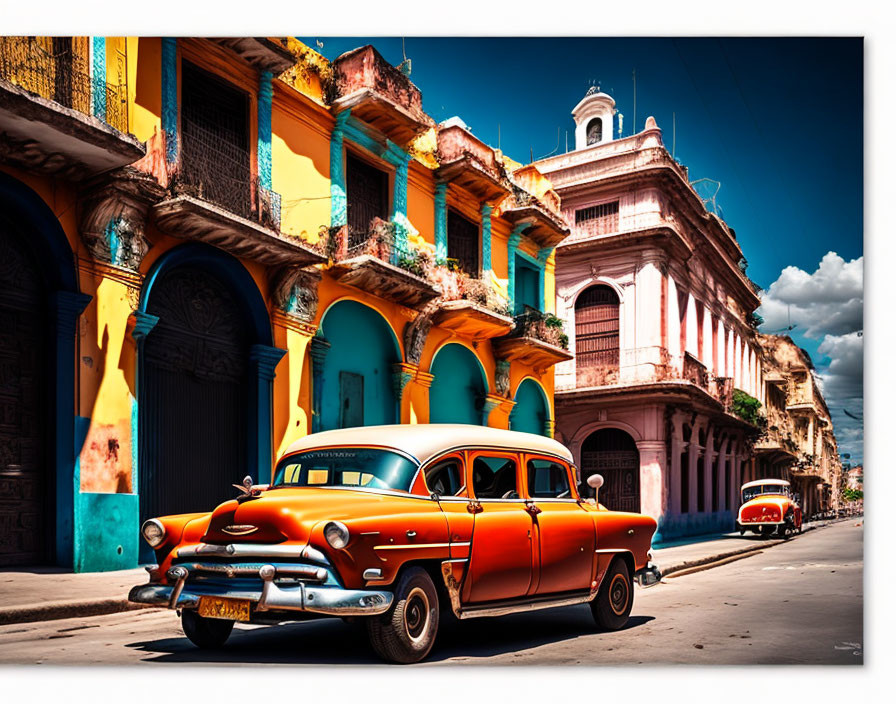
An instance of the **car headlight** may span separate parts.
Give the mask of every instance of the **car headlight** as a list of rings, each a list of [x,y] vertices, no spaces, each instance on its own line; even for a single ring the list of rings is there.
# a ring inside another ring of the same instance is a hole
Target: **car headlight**
[[[348,528],[342,523],[338,521],[330,521],[324,528],[324,536],[330,546],[336,549],[341,549],[345,548],[349,541],[350,535]]]
[[[165,540],[166,532],[164,525],[156,519],[150,519],[145,521],[141,528],[141,532],[143,537],[150,546],[154,548],[161,544]]]

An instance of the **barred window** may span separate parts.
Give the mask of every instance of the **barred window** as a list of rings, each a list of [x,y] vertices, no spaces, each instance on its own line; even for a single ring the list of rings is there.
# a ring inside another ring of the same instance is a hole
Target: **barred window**
[[[609,202],[575,211],[575,223],[579,225],[590,221],[612,219],[614,223],[618,221],[619,203],[618,201]]]

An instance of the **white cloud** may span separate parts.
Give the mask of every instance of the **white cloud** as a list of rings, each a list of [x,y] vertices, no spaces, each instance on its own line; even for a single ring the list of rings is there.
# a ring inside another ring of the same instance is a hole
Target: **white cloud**
[[[811,274],[794,266],[787,266],[774,283],[761,293],[762,304],[757,312],[766,320],[761,329],[765,332],[782,331],[791,324],[804,331],[807,337],[818,338],[824,335],[840,335],[863,329],[863,256],[848,262],[834,252],[828,252],[822,259],[817,270]]]

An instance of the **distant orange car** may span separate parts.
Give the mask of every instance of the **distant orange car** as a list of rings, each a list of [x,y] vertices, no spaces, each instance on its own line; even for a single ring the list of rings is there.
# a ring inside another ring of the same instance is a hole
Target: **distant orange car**
[[[791,491],[789,482],[778,479],[763,479],[746,483],[741,487],[742,503],[738,513],[737,528],[742,536],[747,530],[765,535],[776,534],[782,538],[792,531],[802,532],[802,511],[797,498]]]
[[[218,647],[226,641],[235,622],[270,623],[326,616],[363,617],[372,646],[383,659],[404,663],[419,661],[429,653],[438,630],[440,607],[463,619],[589,602],[598,627],[618,630],[627,622],[633,603],[633,578],[645,587],[659,581],[659,570],[647,560],[656,520],[640,514],[614,512],[578,496],[571,452],[554,440],[525,433],[474,426],[438,424],[367,427],[314,433],[293,444],[278,463],[271,486],[252,486],[248,477],[243,495],[209,512],[149,519],[140,530],[155,551],[160,565],[150,569],[150,583],[132,588],[129,600],[179,610],[185,635],[199,647]]]

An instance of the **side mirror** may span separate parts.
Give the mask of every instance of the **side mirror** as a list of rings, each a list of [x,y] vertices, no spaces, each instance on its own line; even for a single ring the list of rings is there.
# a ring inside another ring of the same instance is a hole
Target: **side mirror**
[[[586,483],[596,491],[600,489],[604,482],[602,475],[598,474],[591,474],[587,479]]]

